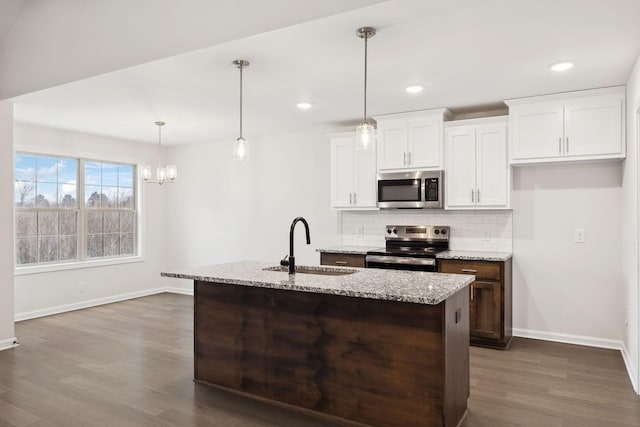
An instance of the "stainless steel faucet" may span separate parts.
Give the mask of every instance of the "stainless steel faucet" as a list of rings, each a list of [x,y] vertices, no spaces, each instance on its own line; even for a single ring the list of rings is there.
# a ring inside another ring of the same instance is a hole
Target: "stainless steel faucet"
[[[280,264],[284,266],[288,266],[288,274],[295,274],[295,267],[294,244],[294,233],[295,227],[298,222],[302,222],[305,228],[306,234],[306,240],[307,244],[310,244],[310,238],[309,227],[307,221],[302,217],[298,217],[293,220],[290,229],[290,248],[288,258],[285,255],[285,259],[281,260]]]

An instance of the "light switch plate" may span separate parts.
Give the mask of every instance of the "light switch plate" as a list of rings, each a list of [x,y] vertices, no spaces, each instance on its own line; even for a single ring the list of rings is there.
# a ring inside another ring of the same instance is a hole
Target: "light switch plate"
[[[577,243],[584,243],[585,241],[585,234],[584,229],[575,229],[574,234],[574,241]]]

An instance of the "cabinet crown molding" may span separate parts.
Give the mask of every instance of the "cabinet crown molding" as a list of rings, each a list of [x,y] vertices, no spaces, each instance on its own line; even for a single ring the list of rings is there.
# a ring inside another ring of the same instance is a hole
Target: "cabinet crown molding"
[[[543,95],[517,98],[504,100],[504,103],[511,106],[541,102],[554,101],[559,101],[567,99],[573,99],[587,97],[606,95],[610,94],[613,95],[617,94],[623,96],[625,95],[626,90],[626,86],[613,86],[604,88],[588,89],[569,92],[555,93]]]
[[[453,115],[450,110],[446,108],[437,108],[439,109],[420,110],[407,112],[387,114],[381,115],[371,116],[377,121],[403,120],[410,119],[414,119],[417,117],[429,117],[440,116],[445,118],[443,119],[447,119]]]

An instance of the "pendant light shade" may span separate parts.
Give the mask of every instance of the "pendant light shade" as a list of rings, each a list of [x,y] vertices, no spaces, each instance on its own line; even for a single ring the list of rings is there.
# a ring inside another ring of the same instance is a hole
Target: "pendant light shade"
[[[367,150],[375,148],[376,138],[376,128],[368,121],[367,114],[367,61],[368,57],[367,44],[368,39],[372,37],[376,34],[376,30],[371,27],[363,27],[356,30],[356,35],[360,38],[364,39],[364,109],[363,121],[356,129],[356,146],[358,150]]]
[[[240,70],[240,108],[239,131],[239,136],[233,144],[233,159],[235,160],[242,161],[247,160],[249,152],[248,141],[243,136],[243,69],[249,66],[249,62],[245,60],[236,60],[232,62]]]
[[[154,123],[158,128],[158,165],[156,169],[156,177],[154,181],[152,178],[152,168],[148,165],[143,165],[141,169],[141,176],[145,182],[154,183],[161,185],[165,183],[173,183],[177,176],[177,165],[169,165],[163,166],[162,162],[161,139],[161,129],[165,124],[165,122],[159,121]]]

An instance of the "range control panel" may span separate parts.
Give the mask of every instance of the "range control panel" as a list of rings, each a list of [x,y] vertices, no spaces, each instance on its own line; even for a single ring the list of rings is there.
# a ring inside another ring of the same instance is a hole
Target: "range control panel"
[[[386,225],[386,240],[427,240],[432,241],[436,240],[441,241],[449,241],[450,227],[448,226],[415,226],[393,225]]]

